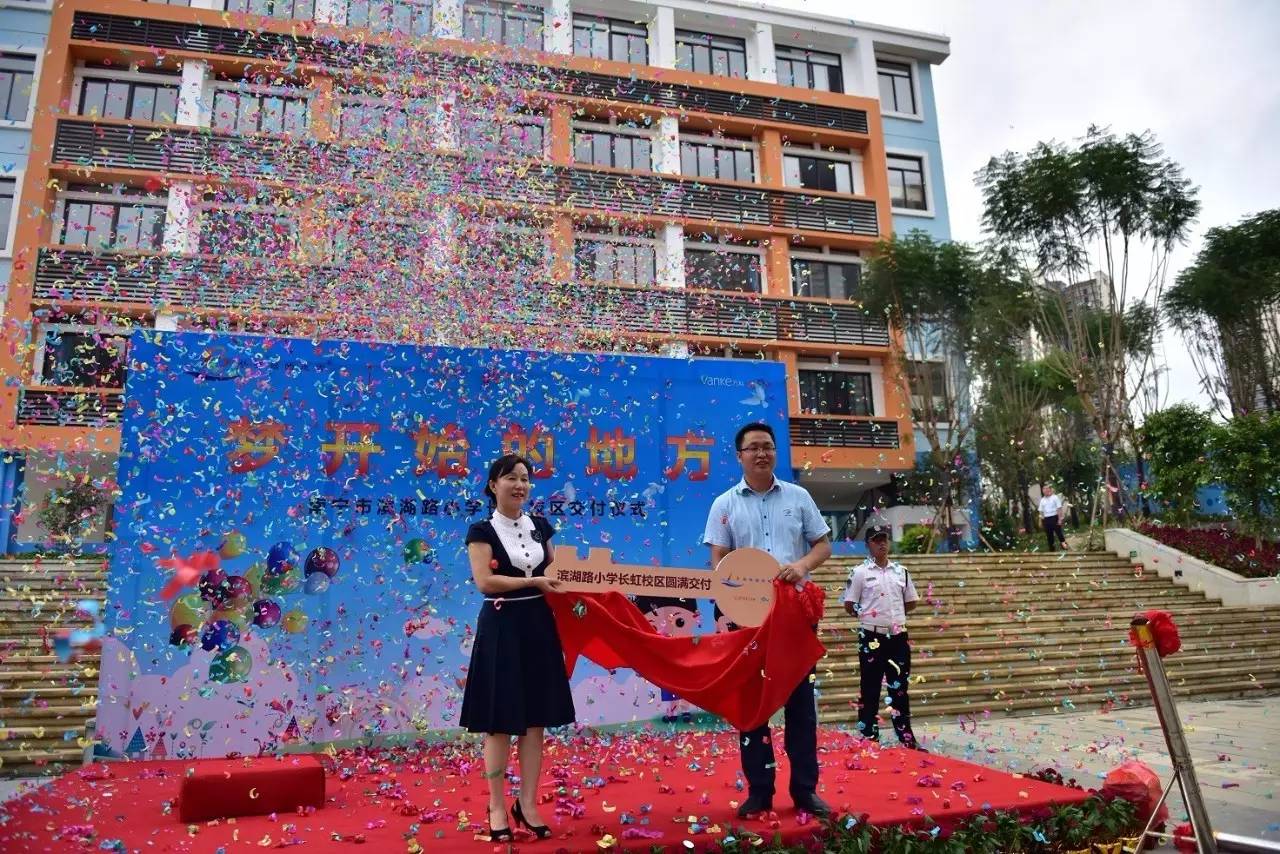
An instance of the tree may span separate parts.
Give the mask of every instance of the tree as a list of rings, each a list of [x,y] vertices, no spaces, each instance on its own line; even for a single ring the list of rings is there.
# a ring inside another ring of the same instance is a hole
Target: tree
[[[1252,413],[1235,418],[1211,432],[1209,444],[1211,470],[1215,478],[1221,481],[1225,489],[1228,506],[1244,531],[1255,536],[1255,546],[1261,547],[1261,538],[1275,536],[1275,514],[1280,506],[1280,414]]]
[[[1208,481],[1208,462],[1205,455],[1214,426],[1208,414],[1191,404],[1179,404],[1147,416],[1141,428],[1141,454],[1151,460],[1150,492],[1166,505],[1175,517],[1184,524],[1188,523],[1195,508],[1195,495],[1198,488]]]
[[[109,490],[94,484],[88,472],[81,472],[72,475],[61,485],[47,492],[38,510],[38,519],[53,539],[68,543],[81,535],[109,502]]]
[[[1193,264],[1180,272],[1165,301],[1165,316],[1185,336],[1204,389],[1221,415],[1242,415],[1260,408],[1280,412],[1280,209],[1273,209],[1245,219],[1236,225],[1210,229]]]
[[[1119,136],[1093,125],[1077,144],[1041,143],[1025,154],[1008,152],[992,159],[976,176],[984,198],[984,226],[998,246],[1017,255],[1043,287],[1040,331],[1048,347],[1061,351],[1060,370],[1075,387],[1089,423],[1101,444],[1100,473],[1112,496],[1103,511],[1123,514],[1121,483],[1115,464],[1116,444],[1133,433],[1132,403],[1155,372],[1154,319],[1167,275],[1168,256],[1173,247],[1183,242],[1200,208],[1194,188],[1149,132]],[[1145,270],[1137,270],[1141,258],[1147,258]]]
[[[1018,314],[1028,290],[1002,254],[977,252],[964,244],[936,241],[920,230],[883,242],[870,262],[861,293],[867,310],[886,315],[894,331],[902,336],[902,347],[894,350],[891,374],[904,398],[912,400],[913,420],[926,439],[929,477],[936,479],[938,520],[949,527],[953,511],[972,477],[973,429],[972,372],[1016,349]]]

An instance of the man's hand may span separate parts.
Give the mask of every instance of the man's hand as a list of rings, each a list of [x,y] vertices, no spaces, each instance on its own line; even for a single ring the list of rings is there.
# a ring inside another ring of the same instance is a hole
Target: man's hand
[[[795,583],[806,580],[808,575],[806,570],[794,564],[788,564],[782,566],[778,577],[789,583]]]

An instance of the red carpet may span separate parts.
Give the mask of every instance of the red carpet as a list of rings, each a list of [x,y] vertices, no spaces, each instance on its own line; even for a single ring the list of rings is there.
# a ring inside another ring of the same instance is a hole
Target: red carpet
[[[326,778],[326,807],[308,814],[285,814],[189,825],[180,823],[173,802],[193,761],[154,761],[95,765],[65,775],[43,789],[0,806],[0,851],[55,852],[96,850],[234,852],[305,845],[307,851],[338,851],[361,843],[386,853],[413,850],[412,837],[428,852],[481,851],[492,846],[483,838],[486,796],[476,748],[436,743],[412,748],[337,753]],[[545,842],[517,834],[517,846],[548,851],[600,851],[606,835],[616,841],[613,850],[650,850],[654,845],[701,849],[744,827],[771,838],[776,831],[794,843],[821,831],[817,822],[794,811],[786,794],[787,766],[778,735],[779,789],[774,815],[766,820],[739,822],[734,807],[744,796],[735,734],[722,733],[639,733],[578,735],[547,745],[540,809],[557,834]],[[865,748],[850,734],[822,732],[822,796],[841,811],[868,815],[872,824],[949,823],[987,808],[1032,812],[1053,804],[1083,800],[1087,794],[936,755],[897,749]]]

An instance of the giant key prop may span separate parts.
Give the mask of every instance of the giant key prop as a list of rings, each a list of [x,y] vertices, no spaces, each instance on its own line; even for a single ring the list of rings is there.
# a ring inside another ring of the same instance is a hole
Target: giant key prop
[[[639,564],[614,564],[610,548],[590,548],[585,560],[580,558],[578,549],[571,545],[561,545],[556,548],[554,562],[548,569],[548,576],[561,581],[567,591],[602,593],[617,592],[632,595],[703,598],[713,599],[730,620],[742,627],[756,627],[764,622],[773,601],[773,582],[780,572],[780,566],[776,559],[763,550],[748,548],[734,550],[724,557],[713,570],[664,567]]]

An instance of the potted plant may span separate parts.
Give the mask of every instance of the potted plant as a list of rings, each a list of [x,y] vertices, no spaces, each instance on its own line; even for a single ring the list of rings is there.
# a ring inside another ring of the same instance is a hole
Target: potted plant
[[[39,522],[48,532],[52,540],[69,546],[84,536],[108,501],[108,490],[95,484],[87,473],[71,477],[62,485],[47,492],[39,507],[37,515]]]

